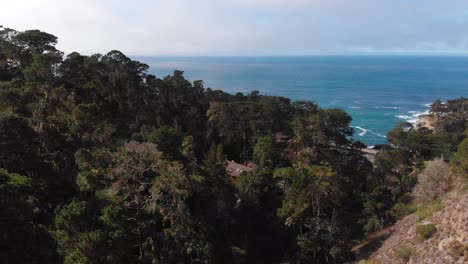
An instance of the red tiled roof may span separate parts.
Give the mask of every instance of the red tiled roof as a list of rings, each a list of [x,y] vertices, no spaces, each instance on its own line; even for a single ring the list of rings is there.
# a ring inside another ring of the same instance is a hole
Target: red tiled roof
[[[246,171],[252,171],[254,168],[237,163],[233,161],[229,161],[228,159],[227,164],[226,171],[231,177],[236,178],[243,172]]]

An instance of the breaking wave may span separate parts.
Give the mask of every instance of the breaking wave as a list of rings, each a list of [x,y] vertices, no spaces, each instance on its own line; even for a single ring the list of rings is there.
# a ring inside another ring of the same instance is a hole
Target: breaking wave
[[[395,115],[395,117],[406,121],[407,122],[414,124],[419,121],[420,117],[426,115],[430,114],[430,110],[425,110],[427,111],[408,111],[407,114],[397,115]]]
[[[359,131],[358,136],[362,137],[364,136],[368,133],[375,135],[379,137],[386,138],[386,136],[376,132],[372,131],[373,130],[363,128],[359,126],[350,126],[356,129],[360,130],[360,133]]]

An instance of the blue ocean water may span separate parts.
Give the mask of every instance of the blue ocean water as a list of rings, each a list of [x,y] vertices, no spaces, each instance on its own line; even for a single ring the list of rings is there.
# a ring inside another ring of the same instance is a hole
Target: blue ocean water
[[[307,56],[305,57],[144,57],[134,58],[150,65],[150,72],[161,78],[171,73],[176,69],[185,71],[185,76],[190,80],[204,80],[205,86],[230,92],[249,92],[256,89],[263,94],[283,96],[296,100],[310,100],[316,102],[323,108],[340,108],[346,110],[353,118],[352,124],[355,129],[354,138],[370,145],[386,143],[385,134],[401,121],[417,121],[417,116],[427,111],[430,103],[438,99],[446,100],[468,95],[468,57],[444,56]]]

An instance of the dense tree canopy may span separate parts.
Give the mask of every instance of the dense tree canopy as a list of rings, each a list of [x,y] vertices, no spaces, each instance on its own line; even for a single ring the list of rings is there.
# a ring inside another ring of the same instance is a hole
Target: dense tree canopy
[[[87,56],[75,52],[65,56],[55,48],[57,37],[38,30],[18,31],[0,27],[0,211],[2,262],[10,263],[342,263],[353,259],[350,247],[370,232],[377,230],[394,221],[387,213],[412,186],[411,174],[420,160],[443,155],[453,157],[453,164],[466,173],[466,99],[435,103],[432,111],[442,117],[436,132],[415,128],[410,124],[400,125],[388,134],[391,145],[383,147],[373,164],[362,155],[363,144],[352,139],[351,117],[340,109],[322,109],[312,102],[294,101],[281,97],[260,95],[257,90],[247,95],[239,93],[234,95],[204,87],[203,81],[186,81],[182,71],[161,78],[147,73],[148,65],[135,61],[118,51]],[[256,167],[234,179],[226,174],[226,160],[257,163]],[[287,140],[278,140],[278,134],[287,136]]]

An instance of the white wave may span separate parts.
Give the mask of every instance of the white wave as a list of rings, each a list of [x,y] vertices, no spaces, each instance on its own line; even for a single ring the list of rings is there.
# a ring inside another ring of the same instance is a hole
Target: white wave
[[[425,104],[422,105],[429,108],[432,106],[432,103],[427,103]]]
[[[396,109],[394,110],[399,109],[399,107],[387,106],[374,106],[374,108],[379,109]]]
[[[411,111],[414,112],[413,115],[415,117],[419,117],[421,116],[430,114],[430,111],[428,110],[424,111]]]
[[[386,135],[383,135],[379,133],[375,133],[376,135],[383,138],[386,138]],[[373,132],[374,133],[374,132]]]
[[[428,110],[424,111],[408,111],[409,114],[411,114],[411,116],[416,117],[423,116],[421,115],[426,115],[430,114],[430,111]]]
[[[402,115],[396,115],[394,116],[400,119],[407,120],[414,118],[412,117],[414,116]]]
[[[399,115],[395,115],[396,118],[402,119],[412,124],[414,124],[418,122],[421,116],[424,116],[430,114],[430,110],[422,111],[415,111],[413,110],[406,112],[410,115],[405,115],[403,114]]]
[[[413,115],[413,116],[417,117],[430,114],[430,110],[427,110],[423,112],[418,112]]]
[[[368,132],[368,130],[358,126],[351,126],[354,128],[361,130],[361,131],[358,135],[362,137],[363,136]]]
[[[416,123],[419,119],[419,115],[419,114],[414,114],[410,116],[408,115],[395,115],[396,118],[397,116],[397,118],[405,120],[405,121],[410,123],[412,124]],[[414,115],[418,115],[417,117]]]
[[[362,137],[364,136],[368,133],[369,133],[373,134],[379,137],[386,138],[386,136],[381,134],[368,129],[363,128],[359,126],[351,126],[351,127],[361,130],[361,132],[357,135]]]
[[[361,109],[361,107],[357,106],[350,106],[347,108],[354,109]]]

